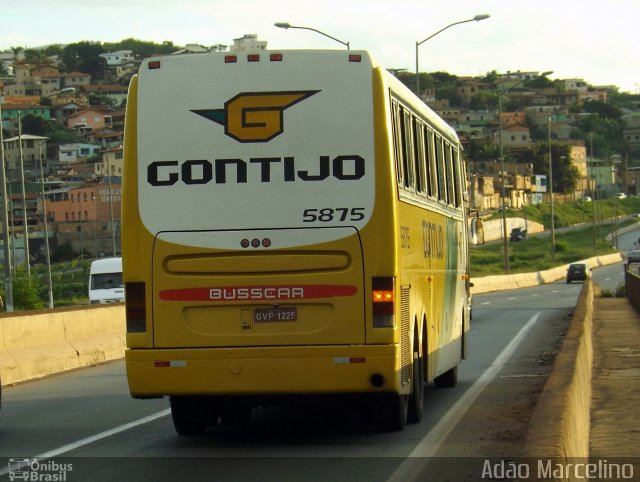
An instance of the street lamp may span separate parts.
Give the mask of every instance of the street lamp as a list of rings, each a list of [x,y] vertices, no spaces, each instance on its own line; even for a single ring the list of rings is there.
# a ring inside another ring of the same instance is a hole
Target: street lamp
[[[501,191],[500,200],[502,219],[502,228],[504,265],[505,273],[508,274],[510,270],[509,261],[506,213],[505,199],[504,156],[502,105],[502,99],[509,91],[523,83],[525,79],[521,79],[510,87],[502,91],[498,90],[499,143],[500,155],[500,169]],[[545,71],[539,77],[545,77],[552,74],[554,71]]]
[[[350,48],[350,43],[338,39],[319,30],[313,28],[301,26],[295,26],[291,25],[287,22],[278,22],[273,25],[279,28],[287,29],[291,28],[295,29],[299,29],[310,30],[320,34],[329,38],[346,46],[348,51]]]
[[[420,96],[419,81],[419,68],[418,47],[422,44],[439,34],[445,30],[456,25],[476,21],[480,21],[486,19],[491,16],[487,14],[481,14],[473,17],[473,18],[461,21],[450,24],[443,28],[421,41],[416,43],[416,52],[415,56],[416,64],[416,95]]]

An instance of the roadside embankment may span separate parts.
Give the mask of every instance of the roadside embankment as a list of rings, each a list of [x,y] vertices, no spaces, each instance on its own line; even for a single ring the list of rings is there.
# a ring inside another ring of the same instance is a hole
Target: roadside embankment
[[[3,385],[11,384],[123,357],[126,343],[124,305],[87,306],[11,313],[0,316],[0,378]]]

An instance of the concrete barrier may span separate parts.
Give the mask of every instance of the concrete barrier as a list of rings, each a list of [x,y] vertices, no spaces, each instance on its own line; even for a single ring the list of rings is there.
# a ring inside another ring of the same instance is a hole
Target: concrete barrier
[[[534,286],[552,282],[565,278],[568,266],[567,264],[547,270],[531,273],[526,273],[507,275],[496,275],[478,278],[471,278],[471,281],[474,285],[471,290],[472,294],[478,294],[501,290]],[[592,268],[598,267],[619,262],[623,259],[620,253],[600,256],[578,261],[586,263]]]
[[[108,305],[10,313],[0,316],[0,376],[3,385],[15,383],[123,357],[126,343],[124,304]]]
[[[555,360],[554,367],[545,385],[529,427],[525,447],[525,457],[550,459],[559,464],[566,465],[573,458],[585,458],[589,456],[591,390],[592,364],[593,360],[592,327],[594,290],[592,283],[589,279],[584,285],[561,349]]]

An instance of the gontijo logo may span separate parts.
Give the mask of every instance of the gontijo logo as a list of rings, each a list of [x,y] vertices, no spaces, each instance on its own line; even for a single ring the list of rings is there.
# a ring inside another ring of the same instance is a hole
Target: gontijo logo
[[[281,134],[284,130],[283,111],[320,91],[287,91],[279,92],[242,93],[225,102],[224,109],[213,109],[191,110],[196,114],[224,126],[226,135],[244,143],[253,142],[267,142]]]

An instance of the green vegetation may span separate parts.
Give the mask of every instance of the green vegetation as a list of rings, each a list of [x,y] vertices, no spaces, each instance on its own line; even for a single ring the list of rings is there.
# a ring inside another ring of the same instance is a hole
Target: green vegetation
[[[509,259],[510,273],[523,273],[544,270],[594,256],[593,230],[592,215],[596,212],[596,250],[597,256],[616,252],[612,242],[605,238],[616,229],[616,224],[603,224],[602,219],[614,220],[617,212],[619,217],[640,212],[640,197],[619,200],[607,199],[594,203],[580,201],[571,203],[554,205],[555,228],[560,228],[585,223],[583,228],[564,233],[556,232],[555,263],[552,258],[550,237],[529,237],[527,241],[509,243]],[[472,277],[504,274],[504,250],[502,241],[472,248],[471,253]],[[529,220],[539,222],[546,226],[550,225],[550,208],[548,204],[533,206],[529,206],[522,210],[508,212],[508,217],[525,217]],[[620,222],[618,228],[638,221],[634,219]],[[496,213],[489,219],[500,219],[500,214]]]
[[[76,260],[52,264],[52,275],[53,297],[55,307],[82,305],[88,303],[88,283],[90,260]],[[13,299],[15,311],[39,309],[48,307],[48,293],[47,272],[45,264],[33,264],[31,268],[31,277],[29,277],[23,265],[16,266],[13,272]],[[4,300],[5,296],[4,289],[4,282],[0,287],[0,294]]]

